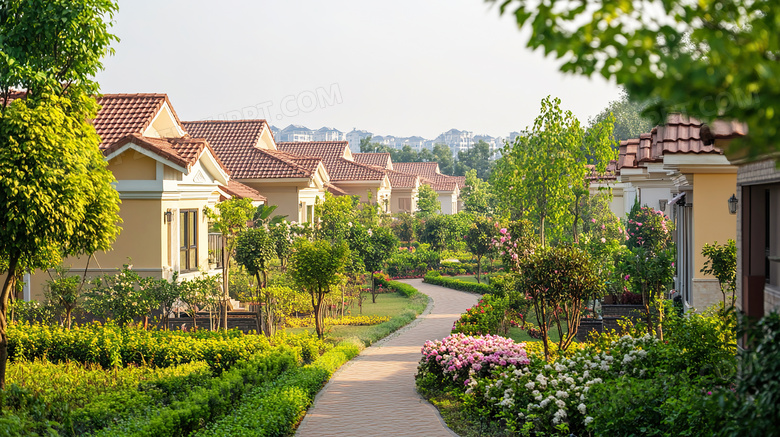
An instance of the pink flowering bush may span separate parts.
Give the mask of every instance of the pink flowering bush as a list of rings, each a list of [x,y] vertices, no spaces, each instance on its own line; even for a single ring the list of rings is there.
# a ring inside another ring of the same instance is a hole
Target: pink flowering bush
[[[441,340],[427,341],[422,348],[422,357],[419,363],[417,380],[418,386],[422,389],[440,389],[448,385],[463,387],[473,378],[488,376],[495,369],[511,366],[521,367],[529,363],[524,343],[516,343],[512,340],[504,337],[488,335],[482,336],[471,336],[463,334],[454,334]]]
[[[506,298],[496,297],[490,294],[485,294],[476,305],[468,309],[455,323],[452,330],[453,333],[460,333],[473,335],[492,334],[501,334],[505,335],[508,331],[509,323],[507,300]]]
[[[673,224],[662,212],[649,207],[633,207],[628,218],[626,231],[628,235],[627,242],[627,246],[630,248],[642,247],[654,251],[663,250],[670,244],[672,236]]]

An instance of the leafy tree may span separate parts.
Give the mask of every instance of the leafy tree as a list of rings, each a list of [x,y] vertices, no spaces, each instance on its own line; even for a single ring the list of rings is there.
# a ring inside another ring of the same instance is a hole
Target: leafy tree
[[[490,145],[482,140],[480,140],[467,150],[458,152],[458,159],[454,166],[454,175],[459,176],[466,176],[469,170],[475,170],[478,178],[484,181],[488,180],[495,163],[491,159]]]
[[[0,229],[2,272],[7,274],[0,290],[0,389],[4,389],[7,354],[6,314],[9,296],[22,272],[52,267],[59,264],[61,256],[88,254],[108,249],[118,233],[118,195],[111,185],[114,180],[98,148],[99,138],[88,120],[94,118],[98,107],[92,96],[99,87],[92,79],[102,67],[101,58],[111,51],[110,44],[117,38],[108,31],[117,4],[109,0],[58,0],[47,2],[24,0],[5,0],[0,8],[0,141]],[[26,97],[10,101],[12,89],[27,89]]]
[[[217,211],[213,211],[207,207],[204,208],[204,212],[211,222],[211,226],[222,235],[224,249],[222,267],[223,291],[223,300],[221,312],[221,316],[222,326],[227,327],[227,323],[229,292],[229,277],[230,261],[233,257],[236,244],[236,236],[247,228],[247,224],[253,217],[255,213],[255,208],[252,204],[252,200],[248,198],[232,198],[216,204]]]
[[[361,225],[355,225],[350,230],[348,241],[350,251],[355,252],[362,259],[365,269],[371,274],[372,280],[372,286],[371,290],[372,298],[372,303],[376,303],[376,285],[373,274],[383,269],[385,261],[395,252],[398,245],[398,240],[389,228],[385,227],[370,228],[366,228]]]
[[[287,263],[292,251],[294,239],[299,237],[293,233],[290,223],[283,219],[281,222],[269,226],[269,231],[274,244],[274,250],[280,262],[280,268],[282,272],[286,272]]]
[[[333,245],[326,241],[311,241],[301,239],[296,244],[296,249],[291,259],[290,272],[295,282],[310,294],[312,306],[315,316],[315,329],[319,339],[323,339],[324,335],[323,320],[323,302],[325,295],[331,292],[333,287],[341,282],[350,254],[346,243],[340,243]]]
[[[417,228],[417,222],[414,216],[408,213],[400,213],[396,216],[396,220],[392,224],[391,228],[401,242],[410,243],[415,239]]]
[[[557,239],[563,239],[566,228],[570,226],[575,242],[577,238],[578,208],[572,208],[587,192],[586,176],[589,171],[585,164],[594,164],[597,171],[605,172],[607,163],[615,157],[612,139],[612,117],[585,130],[570,111],[563,111],[560,107],[560,99],[548,97],[542,100],[541,114],[536,118],[533,128],[527,131],[527,135],[517,137],[514,144],[507,144],[494,172],[493,181],[501,196],[506,199],[514,209],[514,216],[528,218],[537,223],[540,244],[545,246],[548,234]]]
[[[241,233],[237,239],[235,258],[237,262],[243,266],[250,275],[255,276],[258,285],[254,288],[255,292],[253,299],[256,305],[256,317],[258,332],[262,332],[269,336],[273,335],[272,309],[275,304],[273,296],[262,291],[268,284],[268,272],[271,261],[276,255],[274,242],[270,232],[264,228],[250,228]],[[266,309],[265,315],[261,309],[264,304]]]
[[[481,283],[481,261],[483,257],[493,250],[493,241],[496,236],[496,229],[494,221],[489,218],[482,216],[477,216],[471,224],[465,236],[465,240],[472,254],[476,256],[478,261],[477,282]]]
[[[44,293],[46,300],[52,304],[59,310],[64,311],[64,324],[67,329],[71,329],[72,315],[73,311],[79,307],[82,303],[83,297],[81,294],[82,289],[81,285],[82,281],[78,275],[68,275],[69,270],[61,266],[57,266],[53,269],[56,276],[51,278],[44,287]]]
[[[373,136],[369,136],[360,140],[360,153],[390,153],[393,149],[388,146],[377,143],[371,143],[372,137]]]
[[[181,288],[178,279],[179,272],[174,272],[170,280],[165,279],[145,278],[146,283],[145,286],[153,301],[157,303],[158,307],[162,313],[162,319],[163,329],[168,330],[169,318],[175,303],[180,299],[181,293]]]
[[[180,290],[180,300],[186,305],[193,320],[193,327],[197,328],[196,318],[197,314],[200,310],[207,309],[209,313],[209,327],[212,331],[216,324],[215,318],[217,305],[219,304],[221,296],[219,292],[219,284],[220,280],[219,275],[209,275],[204,272],[199,276],[185,281],[179,284]]]
[[[657,2],[646,0],[617,3],[603,0],[585,3],[550,0],[538,1],[518,0],[501,0],[500,13],[513,12],[520,28],[530,27],[530,36],[527,44],[531,49],[543,48],[545,53],[564,59],[560,70],[588,76],[598,74],[625,87],[629,94],[640,101],[657,99],[647,110],[663,114],[667,109],[681,111],[708,121],[718,118],[738,120],[747,123],[751,136],[733,144],[745,146],[750,157],[777,150],[777,125],[775,118],[780,111],[779,65],[776,58],[780,26],[778,5],[774,2],[736,0],[692,2],[680,0]]]
[[[254,226],[259,226],[263,225],[268,226],[272,226],[282,222],[287,218],[287,216],[277,215],[273,215],[273,212],[277,209],[278,205],[266,205],[264,204],[257,207],[254,213],[252,220],[254,222]]]
[[[132,322],[135,318],[148,317],[151,310],[158,307],[158,303],[151,294],[147,292],[146,283],[131,266],[127,264],[114,275],[106,275],[95,280],[94,286],[88,293],[87,309],[96,316],[106,320],[111,319],[123,326]]]
[[[734,240],[729,239],[725,245],[718,245],[717,241],[712,244],[705,244],[701,253],[707,258],[701,271],[702,273],[715,276],[718,280],[721,291],[723,295],[723,301],[724,309],[734,305],[736,289],[736,278],[737,256],[736,245]],[[731,296],[727,304],[727,295],[730,290]]]
[[[488,215],[493,213],[495,208],[496,198],[492,190],[490,183],[478,178],[476,170],[472,169],[466,172],[465,188],[461,191],[461,197],[463,201],[465,211],[482,215]]]
[[[446,249],[455,245],[456,242],[460,241],[467,231],[469,218],[462,214],[451,215],[436,214],[426,218],[422,226],[419,241],[430,245],[431,249],[439,251]]]
[[[319,212],[317,218],[319,222],[315,233],[317,239],[333,241],[342,241],[345,237],[350,225],[355,220],[355,210],[357,207],[357,201],[355,197],[351,196],[334,196],[330,193],[326,192],[323,200],[318,199],[316,210]]]
[[[444,144],[435,144],[432,150],[432,153],[434,158],[433,160],[438,163],[439,167],[439,171],[443,174],[448,175],[454,175],[454,166],[455,164],[453,156],[452,151],[448,145]]]
[[[639,137],[642,133],[649,133],[655,125],[662,124],[663,121],[657,117],[650,117],[643,115],[643,111],[648,105],[631,99],[626,90],[621,90],[621,94],[618,99],[610,102],[606,108],[589,121],[590,126],[596,125],[608,119],[611,113],[615,118],[612,138],[615,142],[615,146],[621,141]]]
[[[418,188],[417,209],[416,214],[425,217],[438,213],[441,209],[437,194],[430,185],[423,184]]]

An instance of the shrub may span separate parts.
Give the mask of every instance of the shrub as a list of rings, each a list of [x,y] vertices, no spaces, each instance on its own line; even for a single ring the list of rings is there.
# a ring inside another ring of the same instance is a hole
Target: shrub
[[[498,335],[506,335],[508,330],[507,301],[505,298],[498,298],[486,293],[476,305],[468,309],[455,323],[452,332],[473,335],[485,335],[489,334]]]
[[[424,282],[458,290],[470,292],[478,294],[484,294],[489,293],[493,290],[492,285],[467,282],[456,279],[443,277],[440,273],[434,271],[427,273],[423,281]]]

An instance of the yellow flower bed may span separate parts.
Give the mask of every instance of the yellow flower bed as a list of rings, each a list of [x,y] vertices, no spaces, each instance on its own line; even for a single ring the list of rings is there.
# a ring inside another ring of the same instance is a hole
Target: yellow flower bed
[[[341,318],[335,318],[325,317],[325,325],[342,325],[365,326],[379,324],[390,320],[390,316],[367,316],[359,315],[357,316],[345,316]],[[286,321],[286,326],[291,328],[306,327],[314,326],[314,320],[313,316],[302,318],[288,318]]]

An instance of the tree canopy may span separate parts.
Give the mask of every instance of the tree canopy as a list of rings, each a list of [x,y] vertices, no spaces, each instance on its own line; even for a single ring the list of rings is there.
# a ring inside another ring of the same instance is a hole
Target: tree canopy
[[[592,126],[604,121],[612,114],[615,120],[612,138],[616,143],[615,145],[621,141],[639,137],[642,133],[649,133],[655,125],[662,124],[662,120],[657,117],[653,118],[641,114],[648,104],[631,99],[627,92],[623,90],[619,99],[610,102],[610,104],[588,122]]]
[[[530,27],[529,48],[540,49],[563,60],[560,70],[588,76],[598,74],[625,87],[629,94],[640,101],[655,99],[645,113],[657,113],[662,121],[667,111],[680,111],[709,122],[716,118],[738,120],[748,124],[750,136],[732,143],[735,148],[742,148],[752,157],[777,150],[778,117],[780,113],[780,65],[778,61],[780,24],[780,8],[776,2],[739,0],[703,1],[666,0],[660,2],[649,0],[616,2],[604,0],[590,2],[509,0],[500,0],[500,13],[513,13],[520,28]]]
[[[417,208],[417,214],[423,216],[427,216],[438,213],[441,209],[437,194],[429,184],[421,184],[418,191]]]
[[[469,170],[475,170],[478,178],[484,181],[488,180],[493,169],[494,163],[491,159],[490,145],[482,140],[480,140],[467,150],[458,152],[458,159],[454,166],[454,170],[453,174],[456,176],[466,176]]]

